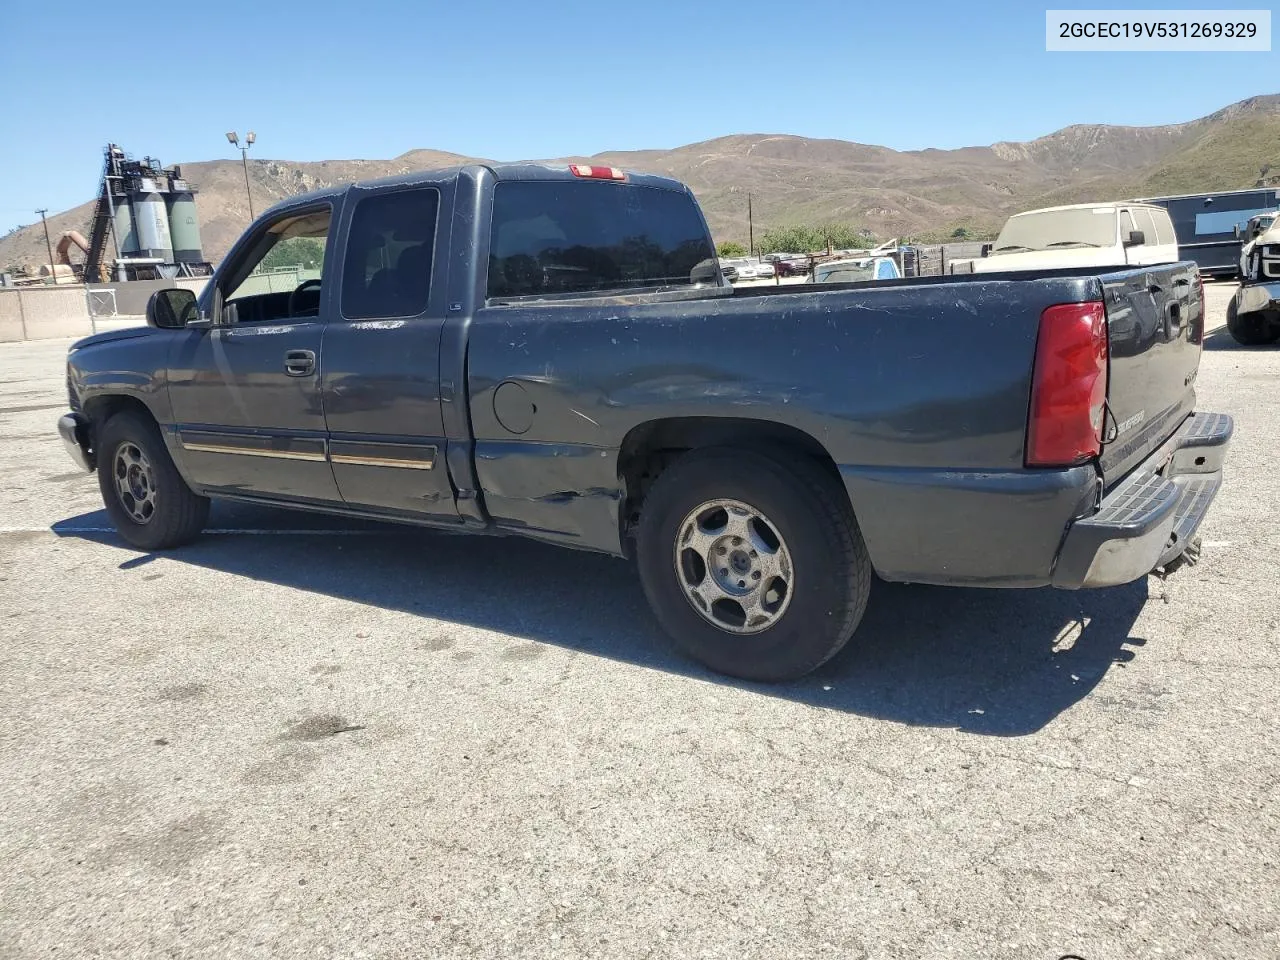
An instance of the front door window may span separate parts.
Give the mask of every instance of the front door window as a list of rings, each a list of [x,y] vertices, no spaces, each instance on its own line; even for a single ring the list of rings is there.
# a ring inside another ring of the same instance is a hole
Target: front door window
[[[331,218],[330,209],[326,209],[287,217],[271,225],[247,259],[228,278],[224,292],[221,322],[225,324],[271,323],[319,316],[324,279],[325,254]]]

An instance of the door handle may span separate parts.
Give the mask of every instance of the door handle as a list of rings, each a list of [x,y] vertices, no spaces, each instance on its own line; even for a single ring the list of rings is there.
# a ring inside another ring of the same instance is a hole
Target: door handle
[[[303,377],[312,375],[315,370],[315,352],[310,350],[292,350],[285,353],[284,366],[285,373],[289,376]]]

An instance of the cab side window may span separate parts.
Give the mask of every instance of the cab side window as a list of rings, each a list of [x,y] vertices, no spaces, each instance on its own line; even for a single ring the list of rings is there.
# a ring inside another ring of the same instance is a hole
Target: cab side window
[[[265,323],[318,317],[327,280],[324,276],[325,253],[331,218],[331,208],[326,205],[321,209],[288,215],[269,225],[253,245],[244,260],[231,270],[224,281],[221,322],[238,324]]]
[[[1136,209],[1134,213],[1136,228],[1144,233],[1145,239],[1144,246],[1156,246],[1159,242],[1157,228],[1151,211],[1144,209]]]
[[[419,316],[426,311],[429,296],[440,196],[435,188],[378,193],[358,201],[351,221],[342,278],[341,313],[347,319],[404,318]]]
[[[1120,235],[1122,243],[1127,243],[1129,239],[1131,232],[1138,229],[1129,210],[1122,210],[1120,214]]]

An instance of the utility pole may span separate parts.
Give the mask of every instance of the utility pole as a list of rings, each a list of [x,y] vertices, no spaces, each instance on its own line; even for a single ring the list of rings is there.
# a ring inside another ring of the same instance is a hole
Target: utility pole
[[[749,192],[748,197],[748,209],[749,231],[749,252],[751,256],[755,255],[753,228],[753,219],[752,196]]]
[[[56,285],[57,283],[56,265],[54,261],[53,251],[50,238],[46,216],[47,212],[47,208],[34,211],[41,216],[43,224],[52,282]]]
[[[242,162],[246,186],[246,192],[249,208],[250,218],[251,222],[255,217],[252,201],[249,176],[247,166],[247,157],[248,147],[241,147],[242,157]]]

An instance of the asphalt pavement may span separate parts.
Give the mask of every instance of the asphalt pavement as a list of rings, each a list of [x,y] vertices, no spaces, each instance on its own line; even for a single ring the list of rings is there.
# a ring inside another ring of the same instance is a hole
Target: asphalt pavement
[[[875,584],[868,616],[848,649],[818,675],[777,688],[727,681],[685,661],[665,643],[628,563],[513,539],[452,536],[264,510],[215,506],[209,536],[163,556],[132,550],[110,531],[94,479],[75,470],[53,428],[65,408],[64,341],[0,346],[0,957],[897,958],[1274,958],[1280,955],[1280,873],[1277,649],[1280,645],[1280,348],[1239,349],[1220,327],[1230,285],[1209,285],[1212,322],[1197,383],[1201,407],[1237,418],[1226,482],[1203,529],[1204,560],[1169,577],[1098,592],[984,591]]]

